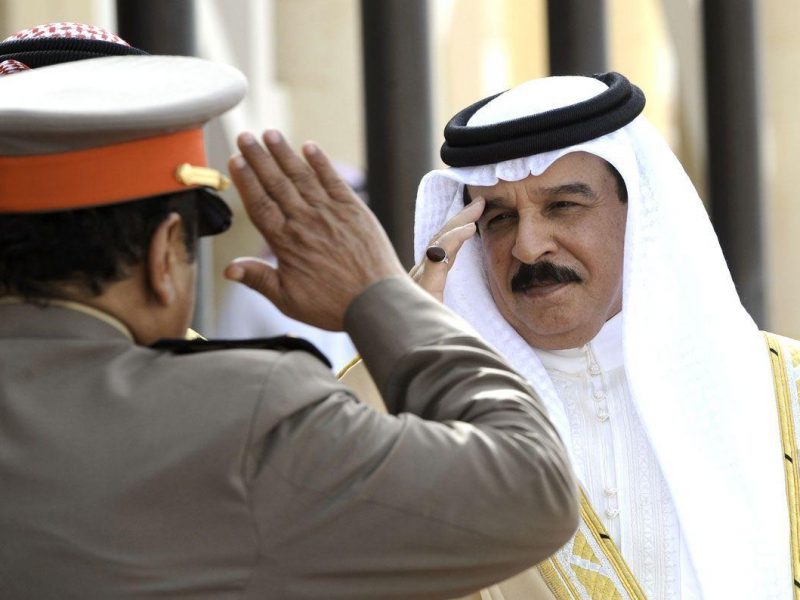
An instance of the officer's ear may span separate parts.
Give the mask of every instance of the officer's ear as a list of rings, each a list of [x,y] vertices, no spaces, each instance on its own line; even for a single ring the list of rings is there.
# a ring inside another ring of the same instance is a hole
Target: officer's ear
[[[168,306],[174,303],[178,297],[181,287],[180,270],[187,262],[182,221],[179,213],[172,212],[161,222],[152,235],[147,254],[145,275],[147,284],[156,300],[163,305]]]

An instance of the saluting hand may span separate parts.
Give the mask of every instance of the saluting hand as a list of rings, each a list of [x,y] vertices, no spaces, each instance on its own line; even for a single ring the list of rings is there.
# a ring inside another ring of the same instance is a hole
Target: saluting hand
[[[357,296],[372,284],[387,278],[407,276],[384,231],[374,215],[338,174],[322,151],[312,143],[303,145],[304,160],[296,155],[278,131],[268,131],[263,134],[264,147],[249,133],[242,133],[236,141],[241,154],[230,158],[229,169],[250,219],[269,244],[278,261],[276,269],[255,257],[239,258],[226,267],[225,277],[244,283],[265,296],[288,316],[328,330],[342,330],[345,310]]]
[[[447,276],[455,261],[457,255],[463,244],[476,233],[476,222],[482,215],[485,203],[483,198],[479,197],[474,200],[444,225],[430,241],[429,246],[437,246],[445,250],[446,261],[435,262],[423,255],[422,259],[410,270],[409,274],[413,280],[440,302],[443,302],[443,296]]]

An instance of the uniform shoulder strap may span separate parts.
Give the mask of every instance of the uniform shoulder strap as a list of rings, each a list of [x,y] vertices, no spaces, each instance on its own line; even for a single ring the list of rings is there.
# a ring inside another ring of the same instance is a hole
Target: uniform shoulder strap
[[[227,340],[223,339],[162,339],[150,346],[152,349],[170,352],[177,355],[194,354],[204,352],[237,349],[271,350],[280,352],[303,351],[310,353],[322,362],[329,368],[333,367],[327,357],[312,343],[302,338],[291,336],[279,336],[268,338],[238,339]]]

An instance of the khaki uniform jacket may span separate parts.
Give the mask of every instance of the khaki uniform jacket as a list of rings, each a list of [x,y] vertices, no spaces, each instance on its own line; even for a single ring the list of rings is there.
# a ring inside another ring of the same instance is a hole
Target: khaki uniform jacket
[[[68,308],[0,303],[0,598],[150,598],[401,599],[454,597],[503,579],[545,558],[568,540],[577,524],[577,491],[564,448],[530,388],[454,316],[406,280],[393,278],[370,287],[348,309],[346,325],[386,401],[389,415],[368,408],[315,357],[303,351],[227,350],[180,356],[139,346],[107,322]]]

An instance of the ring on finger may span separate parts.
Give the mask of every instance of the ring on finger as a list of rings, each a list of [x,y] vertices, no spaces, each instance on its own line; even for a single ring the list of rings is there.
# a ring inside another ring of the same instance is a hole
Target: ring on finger
[[[437,244],[433,244],[427,248],[425,254],[426,256],[431,262],[449,264],[450,260],[449,256],[445,250]]]

